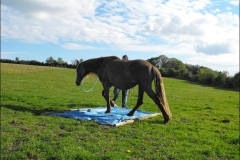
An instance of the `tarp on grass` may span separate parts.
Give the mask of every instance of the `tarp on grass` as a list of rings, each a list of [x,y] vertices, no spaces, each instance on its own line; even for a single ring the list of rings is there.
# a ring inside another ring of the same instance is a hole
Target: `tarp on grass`
[[[133,122],[137,119],[143,119],[159,115],[159,113],[153,113],[140,110],[135,111],[134,116],[127,116],[126,114],[130,112],[132,110],[127,108],[125,109],[118,107],[112,107],[111,113],[105,113],[106,109],[106,107],[99,107],[95,108],[79,109],[75,110],[67,111],[63,113],[53,113],[50,115],[55,116],[59,116],[77,119],[89,120],[93,120],[101,124],[103,124],[117,126],[125,124],[127,122]]]

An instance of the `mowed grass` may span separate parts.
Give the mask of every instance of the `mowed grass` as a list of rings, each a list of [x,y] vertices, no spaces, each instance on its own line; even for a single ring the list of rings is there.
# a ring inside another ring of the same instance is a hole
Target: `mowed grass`
[[[1,63],[1,159],[115,159],[227,159],[239,159],[239,92],[194,84],[187,81],[168,78],[164,78],[165,90],[173,118],[168,125],[164,125],[162,115],[119,127],[113,127],[99,124],[95,122],[82,120],[81,121],[68,118],[41,115],[42,113],[54,111],[56,112],[73,109],[102,106],[106,106],[106,103],[101,94],[103,88],[99,81],[92,92],[87,93],[83,92],[75,83],[75,70],[62,68],[44,67],[25,65],[7,64]],[[152,100],[145,93],[144,98],[144,103],[139,109],[147,111],[159,112],[159,110]],[[128,98],[128,107],[133,108],[137,100],[137,87],[133,87]],[[85,89],[91,88],[95,81],[96,77],[92,76],[86,78],[84,83]],[[121,106],[121,95],[116,103]],[[111,97],[113,97],[112,90],[111,88]]]

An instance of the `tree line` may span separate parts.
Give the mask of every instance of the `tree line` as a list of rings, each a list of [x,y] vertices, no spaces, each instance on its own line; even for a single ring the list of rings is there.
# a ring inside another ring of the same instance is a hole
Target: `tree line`
[[[163,77],[170,77],[182,79],[191,81],[199,83],[206,85],[210,85],[220,87],[235,89],[239,90],[240,80],[240,72],[237,73],[233,76],[229,76],[228,72],[226,71],[215,71],[207,67],[197,65],[185,64],[181,61],[175,58],[169,58],[165,55],[162,55],[146,60],[158,68],[161,73]]]
[[[7,63],[23,64],[32,65],[46,66],[57,67],[71,68],[75,68],[77,63],[77,60],[72,60],[70,64],[69,64],[61,58],[55,59],[51,56],[48,58],[47,58],[45,62],[40,62],[36,60],[20,60],[19,57],[16,57],[15,60],[7,59],[0,59],[0,62]],[[83,59],[80,59],[80,61],[83,61]]]
[[[194,82],[200,83],[205,85],[209,85],[239,90],[240,88],[240,72],[237,73],[233,76],[229,76],[227,71],[215,71],[207,67],[197,65],[185,64],[181,61],[175,58],[168,58],[168,57],[164,55],[159,55],[161,56],[151,58],[147,60],[149,62],[158,68],[161,73],[163,77],[170,77],[187,80]],[[9,63],[24,64],[35,65],[46,66],[57,67],[72,68],[76,68],[77,61],[76,59],[71,61],[71,65],[66,62],[61,58],[56,59],[56,61],[53,57],[49,56],[51,57],[47,58],[45,62],[41,62],[34,60],[20,60],[17,56],[15,60],[5,59],[0,59],[0,62]],[[78,61],[83,61],[83,58]]]

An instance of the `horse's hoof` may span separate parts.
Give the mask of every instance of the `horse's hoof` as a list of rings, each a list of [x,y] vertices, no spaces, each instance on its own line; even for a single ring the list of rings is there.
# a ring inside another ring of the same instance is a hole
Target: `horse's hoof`
[[[105,113],[110,113],[111,111],[110,110],[106,110]]]
[[[170,120],[171,119],[164,119],[164,123],[163,121],[164,124],[168,124]]]
[[[133,116],[133,113],[130,112],[126,115],[129,116]]]

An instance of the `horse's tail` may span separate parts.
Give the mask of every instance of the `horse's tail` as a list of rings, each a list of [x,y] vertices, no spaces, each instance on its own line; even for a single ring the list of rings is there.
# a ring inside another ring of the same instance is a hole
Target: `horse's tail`
[[[166,96],[164,86],[162,77],[160,71],[155,67],[153,67],[152,70],[154,76],[154,80],[155,90],[156,94],[160,101],[160,104],[164,107],[162,108],[159,107],[162,112],[165,119],[166,121],[166,119],[170,120],[172,117]],[[164,116],[164,111],[167,114],[165,115]]]

